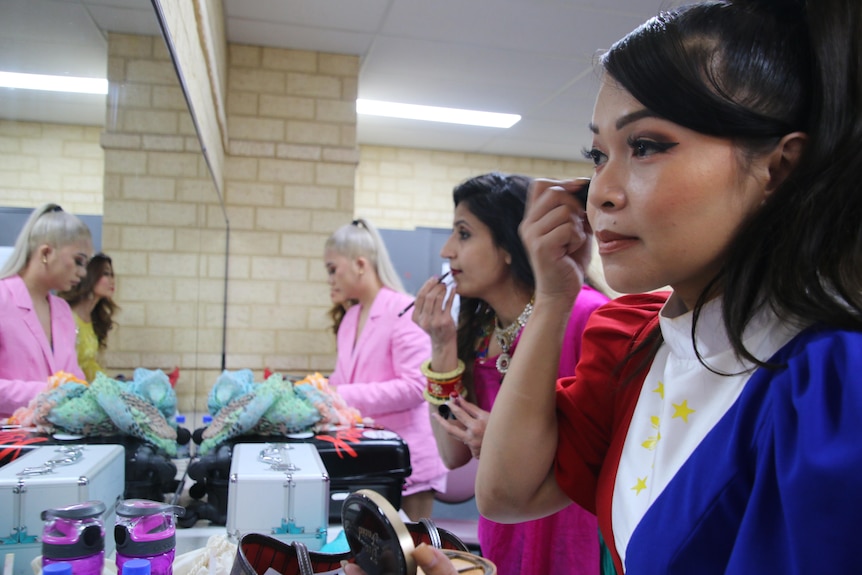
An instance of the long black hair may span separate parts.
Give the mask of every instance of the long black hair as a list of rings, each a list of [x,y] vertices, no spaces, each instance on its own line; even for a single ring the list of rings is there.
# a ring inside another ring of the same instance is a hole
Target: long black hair
[[[491,172],[471,178],[455,187],[453,191],[453,200],[456,207],[463,203],[474,216],[490,229],[494,245],[507,251],[511,258],[511,273],[518,287],[531,294],[535,288],[535,278],[524,246],[518,233],[518,228],[524,215],[528,189],[532,180],[524,175]],[[494,310],[481,298],[461,297],[460,302],[458,326],[458,357],[464,361],[466,366],[463,382],[470,397],[473,397],[472,367],[479,343],[495,318]]]
[[[723,269],[705,290],[694,308],[695,322],[705,302],[717,293],[721,293],[724,323],[736,354],[758,365],[767,365],[744,347],[742,334],[755,312],[767,306],[784,319],[807,325],[821,325],[862,330],[862,192],[862,3],[857,0],[740,0],[705,2],[660,14],[617,42],[601,60],[605,71],[649,110],[670,121],[703,134],[729,138],[738,146],[743,160],[772,149],[783,136],[798,130],[809,136],[796,169],[743,225],[726,251]]]

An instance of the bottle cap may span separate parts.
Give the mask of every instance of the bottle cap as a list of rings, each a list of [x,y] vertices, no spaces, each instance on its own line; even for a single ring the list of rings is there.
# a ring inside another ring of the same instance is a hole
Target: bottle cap
[[[124,563],[122,567],[122,571],[120,575],[150,575],[151,571],[151,564],[149,560],[145,559],[141,559],[132,559]]]
[[[54,518],[81,519],[92,518],[101,516],[106,510],[106,506],[102,501],[94,500],[82,502],[62,507],[57,507],[41,511],[41,520],[46,521]]]
[[[57,562],[55,563],[51,563],[42,567],[42,573],[45,575],[72,575],[72,567],[71,563],[67,562]]]

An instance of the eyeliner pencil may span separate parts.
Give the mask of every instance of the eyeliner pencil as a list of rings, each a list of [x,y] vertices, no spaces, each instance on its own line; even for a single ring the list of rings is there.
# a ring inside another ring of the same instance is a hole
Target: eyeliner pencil
[[[402,317],[406,313],[415,305],[415,300],[409,304],[400,312],[399,311],[398,317]],[[447,271],[438,279],[437,284],[443,283],[443,282],[450,272]]]

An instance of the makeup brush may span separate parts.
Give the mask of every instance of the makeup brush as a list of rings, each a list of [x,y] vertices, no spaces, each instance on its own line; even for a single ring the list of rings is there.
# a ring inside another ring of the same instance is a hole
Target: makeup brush
[[[406,313],[415,305],[415,300],[398,313],[398,317],[402,317]],[[449,274],[450,272],[447,271],[438,279],[437,284],[441,284]]]

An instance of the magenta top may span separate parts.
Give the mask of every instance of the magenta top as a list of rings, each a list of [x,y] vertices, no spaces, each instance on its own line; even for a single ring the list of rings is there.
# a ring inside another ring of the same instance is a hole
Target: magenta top
[[[499,524],[483,517],[479,517],[478,534],[482,554],[497,565],[499,575],[533,575],[538,573],[560,575],[596,575],[600,572],[597,518],[574,503],[557,513],[544,518],[516,524]],[[594,310],[608,301],[608,297],[585,285],[575,301],[564,338],[559,369],[559,376],[573,375],[581,350],[581,336],[588,318]],[[502,383],[502,375],[496,370],[496,356],[476,359],[473,373],[477,404],[482,409],[490,411]],[[514,355],[520,333],[509,352]]]

